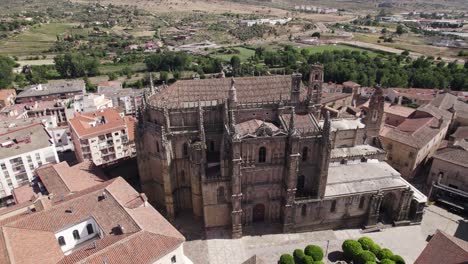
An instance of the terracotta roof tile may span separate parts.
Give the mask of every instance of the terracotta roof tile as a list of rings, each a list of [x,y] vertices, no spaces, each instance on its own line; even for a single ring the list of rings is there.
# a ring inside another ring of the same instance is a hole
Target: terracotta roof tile
[[[449,235],[439,230],[434,234],[434,235],[418,258],[416,259],[415,264],[453,264],[468,263],[468,242],[462,240],[455,237]]]
[[[30,201],[35,198],[35,194],[32,187],[29,185],[25,185],[14,189],[13,190],[12,192],[17,205],[18,204],[19,204]]]
[[[70,126],[77,134],[81,138],[95,137],[95,136],[103,134],[112,132],[116,130],[121,130],[126,128],[125,118],[124,120],[115,109],[111,108],[106,108],[106,109],[99,111],[88,113],[80,114],[82,113],[75,113],[75,117],[69,120]],[[96,122],[96,126],[93,126],[89,123],[93,123]],[[101,122],[102,118],[105,120]]]
[[[50,208],[42,211],[25,214],[0,222],[0,263],[102,263],[104,257],[110,263],[152,263],[182,245],[184,237],[151,206],[142,200],[138,201],[138,194],[124,179],[120,177],[67,196],[63,200],[53,201],[54,205]],[[104,233],[103,237],[98,239],[95,244],[86,245],[65,257],[59,247],[54,233],[90,218],[91,217],[95,220]],[[115,228],[119,225],[124,226],[124,234],[116,233]],[[25,250],[34,254],[24,254]]]
[[[228,99],[228,91],[231,85],[231,79],[227,78],[218,78],[216,79],[184,80],[180,80],[165,88],[150,98],[151,104],[156,105],[176,106],[188,103],[219,101]],[[285,100],[289,100],[290,96],[292,81],[291,75],[277,75],[273,76],[262,76],[235,78],[235,85],[238,101],[242,103],[262,101]],[[301,95],[305,94],[304,88],[301,88]]]

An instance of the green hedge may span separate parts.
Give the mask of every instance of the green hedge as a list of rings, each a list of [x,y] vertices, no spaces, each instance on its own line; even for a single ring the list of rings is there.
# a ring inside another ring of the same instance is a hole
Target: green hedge
[[[385,248],[378,252],[377,256],[379,260],[387,259],[391,260],[393,256],[394,255],[392,251],[386,248]]]
[[[382,259],[380,262],[380,264],[396,264],[393,260],[389,259]]]
[[[306,256],[303,251],[302,249],[296,249],[295,251],[294,249],[293,255],[295,263],[296,264],[304,264],[305,262],[305,256]]]
[[[293,256],[292,256],[289,254],[285,254],[281,255],[279,263],[282,264],[295,264]]]
[[[393,255],[391,259],[397,264],[406,264],[405,260],[400,256],[398,255]]]
[[[380,251],[381,251],[381,247],[378,244],[374,243],[375,244],[371,244],[367,247],[369,247],[368,251],[369,250],[375,254],[377,256]]]
[[[374,243],[375,244],[373,240],[371,238],[367,237],[362,237],[358,239],[358,241],[361,245],[364,251],[365,250],[370,250],[370,245],[371,247]]]
[[[320,261],[323,259],[324,253],[321,247],[320,247],[316,245],[309,245],[305,247],[304,253],[307,255],[312,257],[314,261]]]
[[[372,252],[367,250],[363,250],[360,254],[357,255],[355,259],[357,264],[364,264],[367,262],[374,262],[376,261],[376,257]]]
[[[363,250],[361,245],[358,241],[352,240],[345,240],[342,245],[342,249],[344,253],[344,257],[348,260],[354,260]]]

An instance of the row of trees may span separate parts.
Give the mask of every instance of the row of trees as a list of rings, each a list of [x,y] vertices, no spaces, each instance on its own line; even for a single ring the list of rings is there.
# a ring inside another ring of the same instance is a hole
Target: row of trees
[[[62,78],[74,78],[95,76],[99,74],[99,70],[98,69],[99,65],[99,61],[92,57],[86,56],[85,54],[77,53],[67,53],[62,55],[58,55],[54,58],[55,68]]]
[[[144,61],[149,71],[164,71],[176,73],[176,72],[185,71],[189,70],[194,71],[201,75],[205,73],[218,73],[222,71],[223,67],[222,62],[220,59],[208,57],[198,56],[191,55],[184,52],[166,52],[162,53],[157,53],[146,57]]]
[[[265,64],[269,68],[284,68],[286,73],[298,71],[303,74],[304,80],[308,80],[309,65],[313,63],[320,63],[324,64],[325,75],[324,76],[325,81],[341,83],[350,80],[357,82],[364,86],[372,86],[378,83],[385,87],[404,87],[435,88],[439,89],[450,88],[454,90],[468,90],[468,62],[463,65],[459,65],[455,62],[447,63],[437,60],[432,57],[421,57],[414,60],[405,52],[399,55],[382,55],[372,56],[367,52],[344,50],[325,51],[320,53],[311,53],[305,49],[300,50],[287,46],[283,49],[278,51],[271,51],[257,50],[253,59],[259,61],[263,60]]]

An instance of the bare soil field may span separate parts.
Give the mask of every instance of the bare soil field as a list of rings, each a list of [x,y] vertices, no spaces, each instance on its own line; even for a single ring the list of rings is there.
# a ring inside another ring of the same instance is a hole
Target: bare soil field
[[[312,14],[292,12],[292,10],[288,10],[265,6],[256,5],[244,3],[236,3],[228,1],[216,0],[140,0],[104,0],[99,2],[105,5],[109,4],[134,6],[156,14],[168,14],[177,15],[177,13],[199,12],[204,13],[215,13],[219,14],[224,13],[250,14],[277,17],[294,17],[307,19],[312,21],[331,22],[337,22],[351,19],[351,16],[341,16],[334,14]],[[93,3],[93,0],[71,0],[72,2],[81,3]]]

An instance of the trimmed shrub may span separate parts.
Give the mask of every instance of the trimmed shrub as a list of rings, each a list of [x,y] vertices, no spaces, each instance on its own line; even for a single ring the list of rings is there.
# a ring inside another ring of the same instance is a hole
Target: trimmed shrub
[[[302,264],[306,261],[304,260],[306,255],[304,253],[302,249],[297,249],[293,251],[294,262],[297,264]]]
[[[301,263],[306,264],[313,264],[314,262],[314,260],[311,256],[305,255],[304,259],[303,257],[303,262]]]
[[[376,261],[376,257],[372,252],[367,250],[363,250],[355,259],[357,264],[364,264],[369,261],[371,262],[375,262]]]
[[[381,250],[381,248],[378,244],[374,243],[369,245],[369,249],[367,249],[374,253],[375,256],[376,254],[376,257]]]
[[[282,264],[295,264],[294,261],[294,257],[289,254],[285,254],[281,255],[279,263]]]
[[[320,247],[316,245],[309,245],[305,247],[304,253],[307,255],[312,257],[314,261],[319,261],[323,259],[324,253],[321,247]]]
[[[397,264],[406,264],[405,260],[400,256],[398,255],[393,255],[391,259],[392,260]]]
[[[387,259],[391,260],[393,256],[394,255],[392,251],[386,248],[385,248],[381,250],[380,250],[378,254],[377,255],[378,259],[380,260]]]
[[[363,251],[361,244],[357,241],[353,240],[345,240],[342,245],[342,249],[344,254],[344,257],[348,260],[352,260]]]
[[[368,261],[364,264],[377,264],[377,262],[369,261]]]
[[[380,264],[395,264],[395,262],[393,260],[389,259],[382,259],[380,262]]]
[[[373,240],[371,238],[367,237],[361,237],[358,241],[361,245],[364,251],[365,250],[370,250],[370,246],[373,244],[375,244]]]
[[[313,264],[324,264],[324,262],[320,261],[314,261]]]

